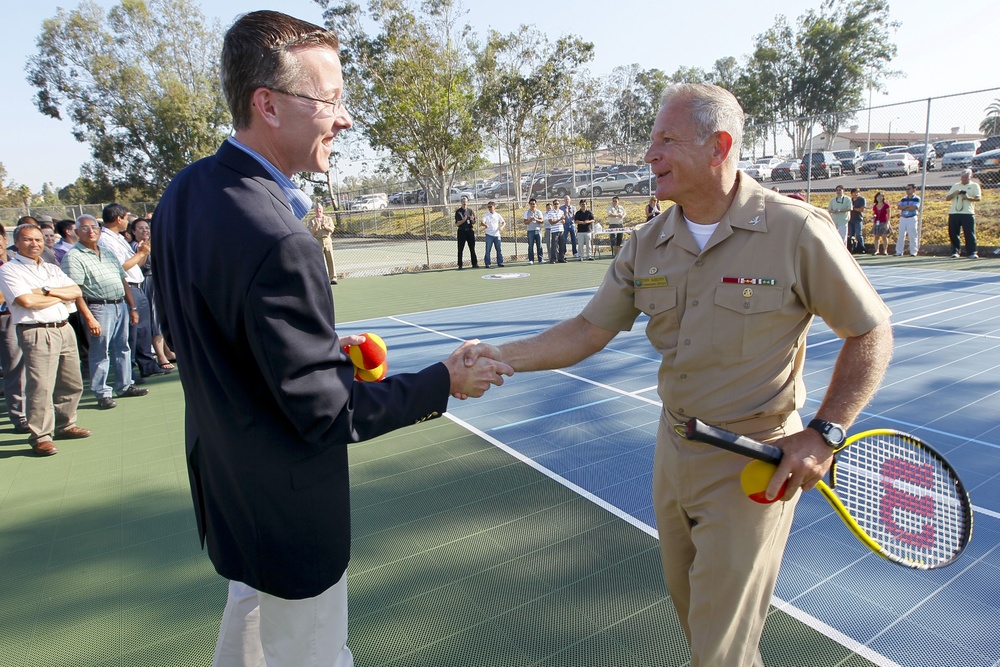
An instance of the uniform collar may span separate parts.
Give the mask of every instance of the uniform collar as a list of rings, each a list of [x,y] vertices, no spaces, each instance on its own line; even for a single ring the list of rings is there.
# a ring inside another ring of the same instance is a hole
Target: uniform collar
[[[656,237],[655,245],[663,245],[673,240],[679,246],[696,255],[708,250],[733,234],[733,230],[737,229],[753,232],[767,232],[765,210],[766,190],[753,179],[737,172],[738,189],[732,204],[719,222],[719,226],[703,250],[699,250],[696,241],[685,224],[683,210],[680,206],[674,205],[650,224],[658,225],[660,230],[653,229]]]

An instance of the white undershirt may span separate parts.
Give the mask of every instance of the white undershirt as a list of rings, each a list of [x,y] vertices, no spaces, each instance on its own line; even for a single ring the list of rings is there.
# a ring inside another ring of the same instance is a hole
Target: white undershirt
[[[699,248],[702,251],[719,224],[718,222],[710,224],[703,224],[695,223],[684,217],[685,221],[688,228],[694,237]]]

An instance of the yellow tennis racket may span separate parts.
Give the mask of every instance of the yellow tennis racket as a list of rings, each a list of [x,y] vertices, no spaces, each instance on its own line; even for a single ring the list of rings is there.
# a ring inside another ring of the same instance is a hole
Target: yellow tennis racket
[[[914,436],[890,429],[873,429],[852,436],[835,452],[829,475],[831,483],[818,482],[816,486],[854,535],[873,552],[896,564],[915,569],[933,569],[943,567],[955,561],[971,540],[973,524],[972,506],[968,494],[954,469],[936,450]],[[685,425],[686,437],[775,465],[781,461],[782,450],[721,428],[711,426],[692,418]]]

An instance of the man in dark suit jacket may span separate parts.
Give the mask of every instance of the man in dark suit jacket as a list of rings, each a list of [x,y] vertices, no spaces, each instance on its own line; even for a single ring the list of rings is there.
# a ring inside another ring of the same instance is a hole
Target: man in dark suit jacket
[[[335,135],[352,124],[341,98],[343,85],[336,34],[276,12],[254,12],[241,17],[226,34],[222,57],[222,81],[236,131],[215,155],[187,167],[172,180],[157,209],[154,230],[156,297],[165,335],[180,359],[186,406],[186,443],[190,479],[200,535],[218,572],[231,581],[214,664],[353,665],[346,643],[346,567],[349,559],[350,517],[347,445],[445,412],[449,396],[479,396],[511,369],[491,359],[467,368],[459,352],[417,373],[394,375],[379,383],[356,383],[353,366],[340,347],[361,337],[337,338],[329,279],[319,245],[301,221],[311,202],[288,178],[296,172],[326,172]]]

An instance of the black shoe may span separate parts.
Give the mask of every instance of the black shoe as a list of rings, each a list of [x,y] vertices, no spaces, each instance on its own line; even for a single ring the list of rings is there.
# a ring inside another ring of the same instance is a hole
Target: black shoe
[[[98,397],[97,404],[99,409],[104,410],[111,409],[117,407],[117,403],[109,396],[105,397]]]
[[[144,388],[139,388],[134,384],[128,387],[117,396],[121,398],[130,397],[138,397],[147,395],[149,392],[149,390]]]
[[[499,268],[503,268],[504,266],[504,264],[499,264],[497,265]]]
[[[339,282],[335,279],[331,279],[330,281],[330,285],[337,285],[338,283]]]
[[[30,434],[30,429],[27,423],[19,423],[14,425],[14,430],[13,428],[15,434]]]

